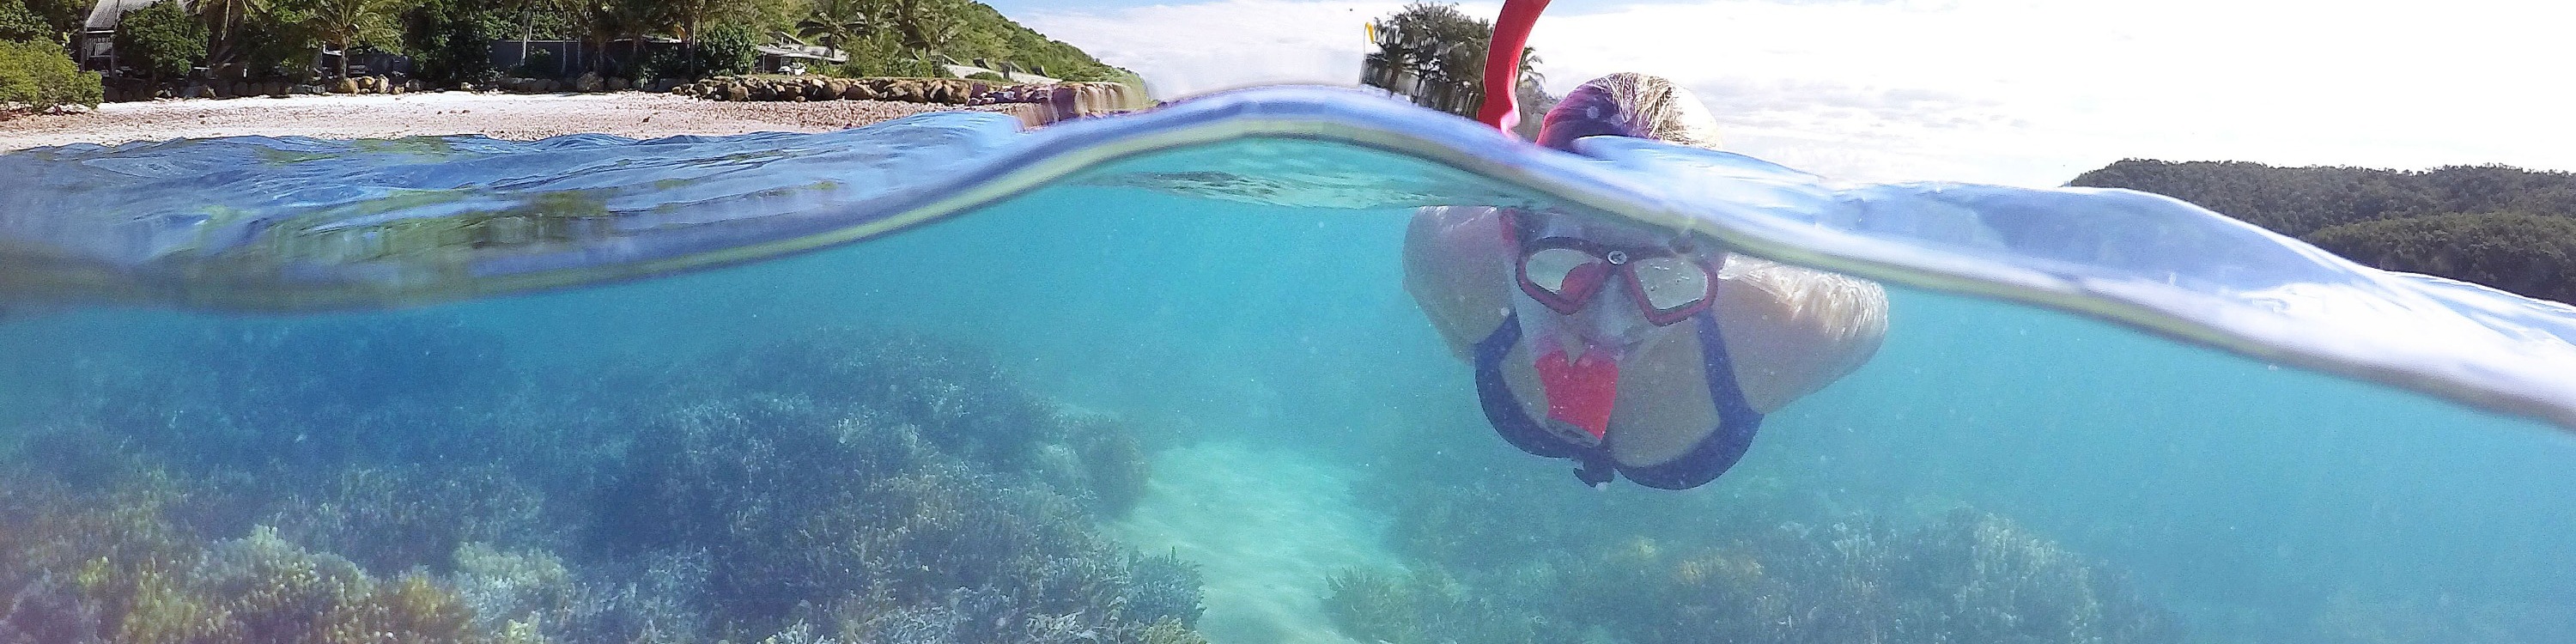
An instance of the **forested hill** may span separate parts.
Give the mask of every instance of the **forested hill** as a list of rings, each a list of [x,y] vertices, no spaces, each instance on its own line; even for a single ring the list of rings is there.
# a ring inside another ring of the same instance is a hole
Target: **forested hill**
[[[1021,64],[1041,67],[1056,77],[1072,80],[1123,81],[1137,80],[1132,72],[1099,61],[1071,44],[1054,40],[1012,21],[993,8],[980,2],[965,2],[958,5],[958,42],[955,46],[961,60],[977,56],[992,56]]]
[[[2134,189],[2176,197],[2285,235],[2294,236],[2358,262],[2384,269],[2429,274],[2482,284],[2537,298],[2576,303],[2576,173],[2531,171],[2502,166],[2450,166],[2419,172],[2340,167],[2282,168],[2247,162],[2174,162],[2131,159],[2077,176],[2069,185]]]

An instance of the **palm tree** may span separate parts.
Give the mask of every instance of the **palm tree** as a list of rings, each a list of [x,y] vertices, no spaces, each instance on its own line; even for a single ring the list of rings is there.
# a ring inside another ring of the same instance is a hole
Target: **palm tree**
[[[630,39],[630,46],[627,75],[635,75],[634,67],[641,64],[644,51],[644,42],[647,34],[667,27],[669,16],[662,3],[657,0],[609,0],[610,21],[616,28],[616,36]],[[606,57],[605,46],[603,42],[602,58]]]
[[[270,0],[198,0],[191,5],[187,5],[207,26],[211,35],[208,61],[218,65],[232,58],[234,42],[232,28],[245,18],[266,13],[270,4]]]
[[[963,27],[963,20],[957,15],[962,9],[955,0],[886,0],[890,22],[889,26],[896,34],[904,47],[914,52],[916,58],[927,64],[931,55],[939,52],[955,39]]]
[[[340,77],[348,76],[348,60],[355,45],[399,42],[399,35],[394,18],[405,9],[410,0],[311,0],[312,19],[307,26],[327,45],[336,46],[341,53],[337,70]]]
[[[880,25],[877,15],[880,3],[876,0],[818,0],[810,16],[796,25],[798,38],[817,39],[826,47],[828,53],[837,54],[841,46],[849,42],[864,39],[876,33]]]

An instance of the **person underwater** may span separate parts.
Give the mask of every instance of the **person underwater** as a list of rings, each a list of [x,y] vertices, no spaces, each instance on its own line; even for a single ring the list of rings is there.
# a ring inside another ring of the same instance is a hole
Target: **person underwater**
[[[1488,421],[1507,442],[1533,455],[1575,460],[1580,481],[1598,487],[1621,475],[1647,487],[1678,490],[1700,486],[1723,474],[1746,452],[1764,417],[1852,372],[1874,355],[1888,326],[1885,289],[1873,282],[1736,254],[1687,233],[1578,214],[1501,208],[1444,206],[1419,209],[1409,224],[1404,250],[1406,289],[1455,353],[1473,363],[1477,393]],[[1584,83],[1544,117],[1539,144],[1564,151],[1583,136],[1633,136],[1714,149],[1716,124],[1690,92],[1661,78],[1623,72]]]

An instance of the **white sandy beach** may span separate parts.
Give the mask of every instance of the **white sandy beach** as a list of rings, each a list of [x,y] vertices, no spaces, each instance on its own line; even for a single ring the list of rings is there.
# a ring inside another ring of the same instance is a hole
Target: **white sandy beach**
[[[575,133],[594,132],[641,138],[682,134],[725,135],[764,131],[822,132],[848,128],[921,112],[958,109],[1015,112],[1027,106],[966,107],[878,101],[771,102],[718,102],[661,94],[638,93],[525,95],[489,93],[445,92],[395,95],[338,95],[271,98],[170,100],[104,104],[93,112],[34,116],[0,120],[0,151],[81,143],[115,144],[133,141],[232,136],[305,136],[330,139],[387,138],[426,135],[481,134],[503,139],[530,140]]]

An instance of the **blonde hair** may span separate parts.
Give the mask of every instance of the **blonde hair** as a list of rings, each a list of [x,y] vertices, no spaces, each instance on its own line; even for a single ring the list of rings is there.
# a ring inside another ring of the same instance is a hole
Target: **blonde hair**
[[[1581,136],[1611,134],[1652,139],[1674,144],[1718,150],[1720,143],[1716,121],[1693,93],[1667,79],[1649,75],[1623,72],[1596,78],[1581,85],[1548,112],[1540,141],[1558,148]],[[1549,129],[1559,130],[1551,137]]]

